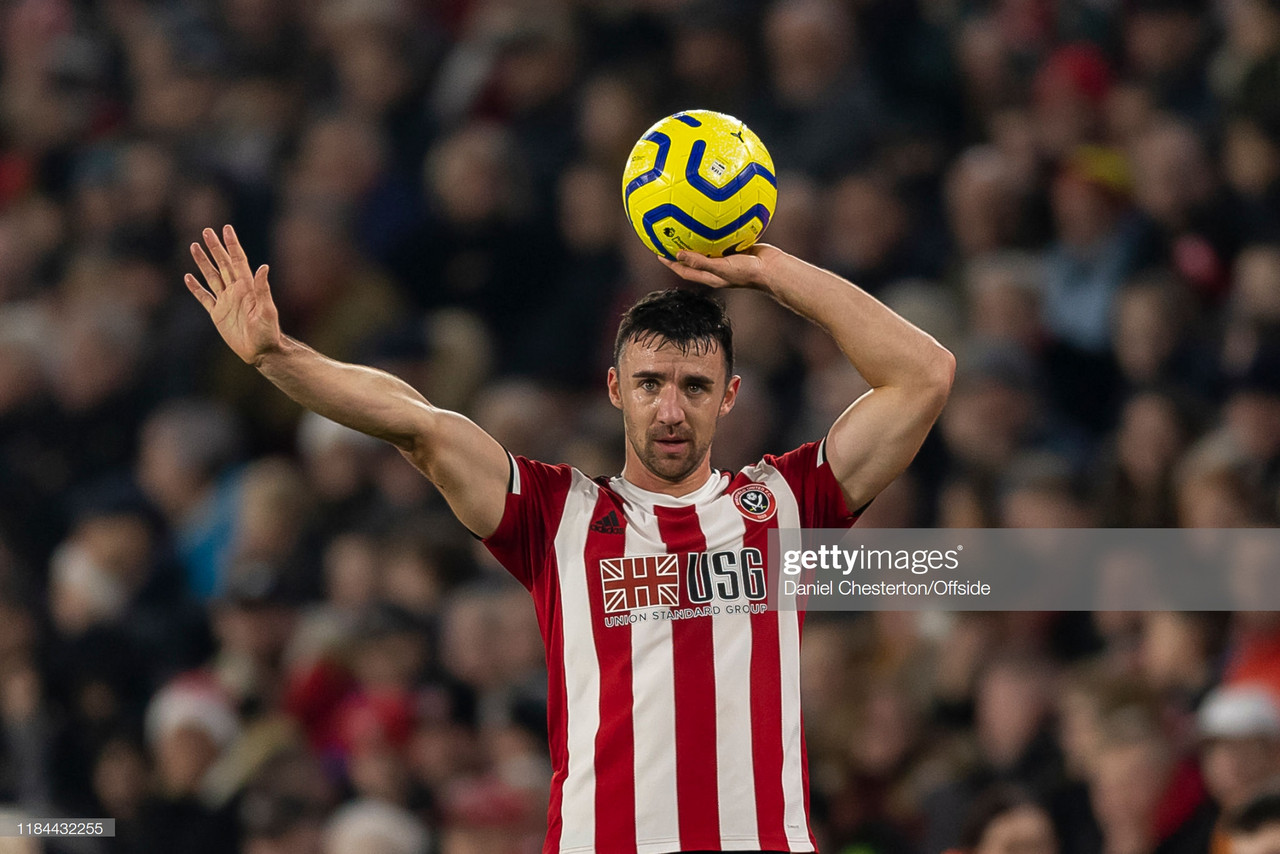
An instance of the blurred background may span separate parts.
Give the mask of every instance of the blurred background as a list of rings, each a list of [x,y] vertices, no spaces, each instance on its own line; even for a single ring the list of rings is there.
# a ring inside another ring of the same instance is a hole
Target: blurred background
[[[960,370],[950,405],[914,467],[871,505],[863,526],[1274,526],[1280,506],[1280,4],[1272,0],[236,0],[7,0],[0,14],[0,800],[19,814],[116,817],[117,839],[47,844],[52,852],[511,854],[540,850],[549,778],[541,642],[528,598],[454,522],[437,493],[392,449],[301,411],[230,353],[180,281],[201,228],[235,222],[253,263],[269,262],[285,330],[333,357],[382,366],[479,422],[515,452],[608,475],[621,467],[621,422],[602,389],[618,313],[635,297],[675,281],[629,230],[619,202],[622,163],[650,123],[680,108],[713,108],[741,117],[768,143],[779,170],[780,206],[766,238],[865,287],[956,351]],[[813,615],[802,654],[813,811],[822,850],[836,854],[938,854],[947,848],[1025,854],[1161,854],[1228,850],[1219,819],[1280,772],[1280,619],[1274,613],[1085,613]],[[755,294],[730,293],[744,390],[714,444],[713,463],[729,469],[817,437],[865,386],[823,333]]]

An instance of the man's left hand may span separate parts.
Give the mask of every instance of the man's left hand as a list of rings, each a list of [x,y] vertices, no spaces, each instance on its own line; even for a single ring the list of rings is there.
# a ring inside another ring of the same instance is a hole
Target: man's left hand
[[[718,258],[714,258],[686,250],[679,253],[675,262],[659,257],[661,261],[683,279],[715,288],[729,287],[758,288],[767,287],[769,269],[776,257],[782,254],[777,248],[767,244],[756,244],[741,253]]]

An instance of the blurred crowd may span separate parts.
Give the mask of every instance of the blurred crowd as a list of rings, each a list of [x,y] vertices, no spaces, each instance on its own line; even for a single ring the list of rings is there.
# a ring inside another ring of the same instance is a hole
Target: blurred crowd
[[[268,262],[285,330],[331,356],[381,366],[409,380],[435,403],[467,413],[515,452],[605,475],[621,467],[621,422],[602,389],[619,311],[640,294],[675,284],[621,216],[620,174],[631,145],[657,117],[695,106],[733,113],[761,134],[779,169],[780,205],[766,239],[864,286],[957,352],[960,370],[949,407],[913,468],[870,506],[864,526],[1271,527],[1280,516],[1280,1],[1265,0],[10,0],[0,11],[0,798],[16,814],[115,817],[116,839],[47,842],[52,852],[511,854],[540,850],[549,781],[541,642],[529,601],[449,515],[437,493],[392,449],[300,410],[227,351],[180,281],[201,228],[235,222],[253,263]],[[1280,615],[1104,613],[812,615],[802,656],[815,831],[832,853],[1226,854],[1225,816],[1280,775]],[[729,469],[817,437],[865,386],[825,334],[755,293],[729,293],[744,389],[714,443],[713,463]]]

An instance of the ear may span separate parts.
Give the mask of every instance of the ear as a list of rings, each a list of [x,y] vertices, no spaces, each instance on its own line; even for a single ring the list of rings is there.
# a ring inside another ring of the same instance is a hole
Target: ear
[[[728,380],[726,385],[726,389],[719,408],[719,418],[727,415],[732,409],[736,400],[741,378],[740,376],[735,375]]]
[[[622,402],[619,384],[619,379],[617,371],[615,367],[609,367],[607,377],[607,386],[610,401],[615,408],[622,409]]]

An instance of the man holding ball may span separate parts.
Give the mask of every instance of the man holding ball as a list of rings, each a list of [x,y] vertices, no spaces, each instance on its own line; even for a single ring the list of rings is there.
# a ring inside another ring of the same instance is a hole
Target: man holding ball
[[[809,826],[807,773],[799,707],[799,647],[803,613],[764,609],[766,540],[770,528],[848,527],[867,503],[909,465],[942,409],[954,378],[954,357],[930,337],[855,285],[765,244],[722,259],[685,252],[666,264],[684,280],[714,288],[758,289],[826,330],[872,388],[838,416],[825,438],[731,472],[712,470],[708,457],[718,421],[732,410],[737,394],[731,328],[719,302],[695,290],[670,289],[645,296],[623,316],[606,385],[610,400],[622,413],[626,437],[625,466],[618,476],[593,479],[575,469],[516,457],[465,416],[435,407],[407,383],[382,371],[333,361],[281,332],[265,265],[253,271],[232,227],[220,236],[209,228],[191,250],[205,283],[188,274],[185,284],[208,312],[228,346],[299,404],[344,425],[390,442],[437,487],[459,519],[532,594],[546,648],[549,679],[548,730],[554,771],[544,852],[665,854],[700,851],[815,851]]]

